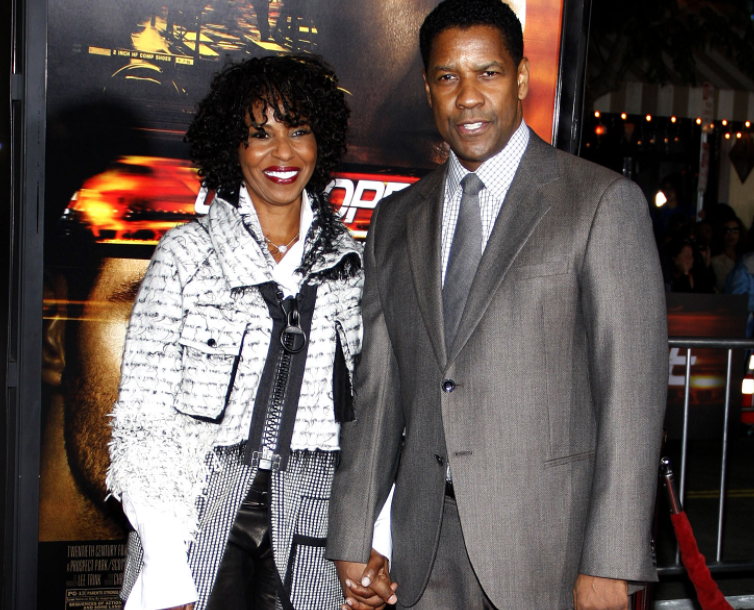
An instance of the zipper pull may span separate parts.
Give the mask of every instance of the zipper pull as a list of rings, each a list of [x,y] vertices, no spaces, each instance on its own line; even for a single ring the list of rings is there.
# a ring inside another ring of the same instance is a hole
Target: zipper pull
[[[290,309],[287,313],[287,324],[281,333],[280,338],[281,344],[286,351],[292,354],[296,354],[302,351],[307,345],[307,337],[300,325],[300,316],[298,310],[298,302],[296,298],[289,299]]]

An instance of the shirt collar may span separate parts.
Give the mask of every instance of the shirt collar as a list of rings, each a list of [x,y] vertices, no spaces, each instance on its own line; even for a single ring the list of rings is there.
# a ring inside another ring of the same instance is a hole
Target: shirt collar
[[[238,205],[232,204],[218,196],[209,207],[207,219],[210,238],[223,270],[224,275],[231,289],[256,285],[273,280],[278,281],[277,270],[289,278],[284,280],[284,290],[294,295],[301,281],[306,277],[334,267],[346,256],[355,255],[362,259],[362,247],[345,231],[335,238],[334,247],[321,252],[322,227],[313,221],[320,214],[312,208],[312,200],[304,190],[302,197],[302,209],[300,223],[301,237],[282,260],[280,265],[276,264],[266,245],[256,211],[244,188],[240,189]],[[311,266],[302,270],[304,249],[318,248],[320,252]],[[281,266],[287,261],[292,269]],[[300,244],[298,253],[293,249]]]
[[[511,181],[504,179],[506,167],[514,170],[508,174],[515,174],[529,140],[529,130],[523,118],[521,123],[504,148],[493,156],[488,159],[477,169],[476,173],[494,198],[503,201]],[[446,185],[446,197],[452,197],[457,190],[461,188],[460,182],[470,171],[462,166],[456,154],[451,150],[449,158]]]
[[[313,219],[313,213],[307,191],[303,190],[302,194],[299,233],[299,238],[282,259],[276,263],[272,270],[272,274],[276,282],[281,286],[286,297],[295,294],[299,291],[302,278],[294,271],[301,266],[306,238]]]
[[[246,225],[251,228],[254,233],[261,236],[260,243],[267,265],[268,270],[274,280],[283,290],[285,296],[289,296],[298,292],[302,278],[294,272],[302,263],[306,238],[314,218],[311,202],[306,190],[302,190],[299,230],[299,238],[286,254],[280,262],[276,262],[268,250],[264,241],[264,237],[257,213],[245,184],[241,184],[238,209]]]
[[[299,240],[291,248],[284,258],[276,265],[291,264],[293,269],[299,267],[303,256],[305,240],[313,221],[314,215],[307,190],[303,190],[301,197],[301,208],[299,228]],[[247,225],[251,227],[254,233],[260,237],[260,241],[265,241],[257,213],[245,184],[242,184],[240,189],[238,210]],[[273,265],[277,264],[270,255]]]

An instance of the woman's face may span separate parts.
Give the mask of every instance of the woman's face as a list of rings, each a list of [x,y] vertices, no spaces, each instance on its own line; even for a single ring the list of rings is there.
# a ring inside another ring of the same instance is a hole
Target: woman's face
[[[273,109],[268,106],[266,115],[267,121],[259,131],[251,125],[247,144],[242,143],[238,149],[239,161],[246,186],[255,206],[268,206],[273,207],[286,206],[300,202],[301,193],[311,178],[317,159],[317,144],[310,127],[306,125],[291,127],[275,119]],[[261,101],[253,106],[255,122],[261,123],[263,118]]]
[[[724,239],[724,243],[726,247],[735,247],[739,241],[740,233],[740,229],[738,223],[735,221],[729,221],[724,224],[723,229]]]
[[[694,260],[692,247],[689,245],[685,245],[681,251],[673,260],[677,269],[681,274],[686,275],[689,273],[693,265]]]

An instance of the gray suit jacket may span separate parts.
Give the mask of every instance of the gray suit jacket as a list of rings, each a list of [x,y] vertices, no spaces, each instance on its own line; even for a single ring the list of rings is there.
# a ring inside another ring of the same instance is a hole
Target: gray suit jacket
[[[667,327],[663,284],[646,202],[636,185],[612,172],[549,147],[531,131],[531,139],[498,218],[475,277],[453,348],[445,351],[441,293],[441,216],[445,170],[440,168],[415,185],[382,202],[372,222],[365,255],[364,348],[355,383],[356,421],[341,426],[342,452],[331,499],[328,557],[365,562],[369,555],[373,522],[395,480],[396,488],[392,509],[393,557],[392,570],[403,606],[419,599],[431,571],[441,524],[446,463],[450,462],[464,537],[471,563],[486,593],[499,609],[572,608],[571,590],[578,572],[641,582],[657,578],[650,556],[650,537],[667,382]],[[456,383],[452,392],[443,391],[444,379]]]

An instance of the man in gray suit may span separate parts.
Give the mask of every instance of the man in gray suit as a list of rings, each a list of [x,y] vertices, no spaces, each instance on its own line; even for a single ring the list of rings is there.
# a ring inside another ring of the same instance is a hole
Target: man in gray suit
[[[445,0],[426,18],[420,33],[427,96],[437,127],[453,151],[448,162],[415,185],[383,201],[374,214],[365,254],[364,348],[355,382],[356,421],[341,426],[341,461],[331,497],[328,556],[336,560],[351,608],[362,608],[358,582],[371,551],[372,525],[393,484],[391,574],[398,583],[397,606],[421,609],[625,609],[630,591],[656,578],[649,544],[667,380],[667,331],[663,284],[646,203],[638,187],[621,176],[550,147],[524,125],[521,102],[527,94],[529,73],[519,21],[501,0]]]

